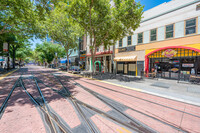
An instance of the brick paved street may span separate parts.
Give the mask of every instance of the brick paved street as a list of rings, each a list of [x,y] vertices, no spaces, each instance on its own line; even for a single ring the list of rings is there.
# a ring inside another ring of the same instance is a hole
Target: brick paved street
[[[69,73],[41,67],[37,66],[28,66],[18,70],[4,78],[0,82],[0,104],[2,109],[6,98],[12,89],[15,83],[17,83],[11,96],[0,114],[0,133],[9,133],[14,132],[21,133],[38,132],[36,133],[53,132],[63,132],[84,133],[91,132],[114,133],[147,132],[164,132],[162,133],[183,132],[200,133],[200,107],[194,105],[165,98],[142,92],[138,90],[133,90],[112,84],[105,83],[97,80],[93,80],[70,74]]]

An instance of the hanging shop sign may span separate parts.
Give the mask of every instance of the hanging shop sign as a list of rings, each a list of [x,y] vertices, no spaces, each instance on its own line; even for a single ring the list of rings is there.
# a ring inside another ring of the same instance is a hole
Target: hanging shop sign
[[[5,42],[3,44],[3,50],[4,52],[8,52],[8,44],[9,43]]]
[[[182,67],[194,67],[194,64],[190,63],[184,63],[183,62]]]
[[[161,54],[164,55],[164,56],[169,58],[172,57],[177,54],[177,51],[176,51],[172,49],[168,49],[166,50]]]

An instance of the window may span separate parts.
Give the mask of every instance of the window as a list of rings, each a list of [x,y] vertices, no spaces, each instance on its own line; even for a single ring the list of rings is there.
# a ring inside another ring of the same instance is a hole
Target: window
[[[120,39],[119,43],[119,47],[122,47],[122,39]]]
[[[143,43],[143,33],[138,33],[138,44]]]
[[[99,47],[97,47],[97,52],[99,52]]]
[[[153,41],[155,41],[157,38],[157,29],[152,29],[154,30],[151,30],[150,40]]]
[[[191,20],[186,20],[185,31],[186,36],[187,35],[196,33],[196,19],[189,19]]]
[[[166,40],[168,38],[172,38],[174,35],[174,24],[170,24],[172,25],[167,25],[166,27],[166,31],[165,36],[166,34]]]
[[[132,36],[128,36],[128,45],[131,45],[132,41]]]

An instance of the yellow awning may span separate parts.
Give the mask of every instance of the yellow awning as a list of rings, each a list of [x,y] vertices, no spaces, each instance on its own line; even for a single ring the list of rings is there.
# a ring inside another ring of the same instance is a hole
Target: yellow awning
[[[115,56],[114,61],[137,61],[137,56],[124,56],[120,57],[116,57]]]

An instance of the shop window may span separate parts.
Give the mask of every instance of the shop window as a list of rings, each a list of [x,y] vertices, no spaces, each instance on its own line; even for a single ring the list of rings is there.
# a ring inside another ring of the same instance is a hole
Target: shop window
[[[166,28],[166,34],[165,32],[166,36],[166,40],[168,38],[173,38],[174,34],[174,24],[170,24],[172,25],[167,25]]]
[[[132,40],[132,36],[128,36],[128,45],[131,45]]]
[[[150,40],[152,41],[156,41],[157,37],[157,29],[152,29],[151,31]]]
[[[119,47],[122,47],[122,39],[120,39],[119,42]]]
[[[143,43],[143,33],[138,33],[138,44]]]
[[[97,52],[99,52],[99,47],[97,47]]]
[[[199,3],[196,7],[196,10],[199,11],[200,11],[200,5]]]
[[[185,31],[186,36],[187,35],[196,33],[196,18],[194,19],[186,20]]]

